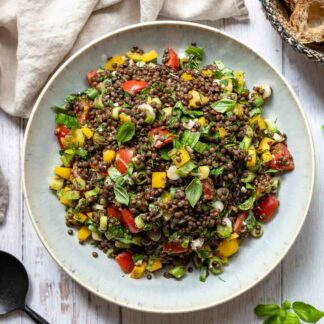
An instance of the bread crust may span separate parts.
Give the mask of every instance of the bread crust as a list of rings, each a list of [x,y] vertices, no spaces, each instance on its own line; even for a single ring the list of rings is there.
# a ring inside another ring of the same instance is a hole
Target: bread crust
[[[293,12],[298,1],[299,0],[284,0],[284,1],[286,5],[290,10],[292,12]]]

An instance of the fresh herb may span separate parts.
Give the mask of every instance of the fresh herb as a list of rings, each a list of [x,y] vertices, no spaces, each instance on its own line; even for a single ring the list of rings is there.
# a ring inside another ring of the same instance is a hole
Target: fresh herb
[[[114,167],[110,167],[108,170],[108,174],[112,181],[116,182],[117,183],[122,184],[121,181],[123,179],[123,175]]]
[[[185,51],[188,56],[186,60],[181,64],[185,65],[183,66],[189,69],[193,69],[198,70],[202,61],[204,53],[204,49],[200,47],[192,46],[191,46]]]
[[[301,324],[300,320],[309,323],[316,323],[324,316],[324,312],[321,311],[312,306],[312,305],[297,301],[297,302],[292,303],[286,299],[281,306],[274,304],[260,304],[256,306],[254,310],[256,315],[266,319],[262,322],[265,324],[277,324]]]
[[[127,142],[131,140],[135,134],[135,126],[134,124],[130,122],[126,122],[121,126],[119,127],[116,138],[118,143],[118,145],[120,145],[125,142]]]
[[[74,149],[74,153],[78,156],[82,158],[86,158],[88,154],[88,151],[85,149],[81,147],[76,148]]]
[[[162,158],[163,159],[167,161],[171,160],[171,158],[168,153],[168,150],[166,149],[160,149],[159,152]]]
[[[212,169],[210,172],[210,174],[216,177],[220,176],[222,175],[224,171],[224,167],[217,167],[219,168]]]
[[[259,107],[257,108],[252,109],[249,113],[250,117],[254,117],[253,116],[262,114],[262,108]]]
[[[204,115],[203,111],[197,110],[188,110],[184,109],[182,110],[183,114],[184,114],[192,118],[199,117]]]
[[[55,120],[57,125],[63,125],[70,129],[75,129],[80,128],[80,124],[76,118],[76,117],[66,114],[62,113],[58,113],[56,114],[56,118]]]
[[[198,132],[192,132],[188,130],[185,130],[181,138],[181,142],[183,146],[188,146],[192,148],[196,147],[195,146],[198,142],[200,137],[200,133]]]
[[[201,154],[208,150],[209,150],[209,145],[205,143],[198,141],[194,147],[194,150]]]
[[[193,209],[195,206],[199,200],[202,194],[202,186],[201,182],[198,178],[194,178],[186,188],[185,191],[186,197]]]
[[[225,113],[233,110],[235,106],[236,102],[235,100],[223,98],[223,99],[220,100],[212,104],[211,107],[215,110],[220,113]]]
[[[73,104],[79,97],[78,95],[70,94],[72,95],[68,95],[65,99],[65,103],[66,102],[70,104]]]
[[[120,203],[121,204],[128,205],[129,203],[129,196],[127,192],[120,184],[116,183],[114,186],[114,192],[116,201]]]
[[[247,189],[253,189],[252,194],[247,200],[238,206],[240,209],[244,211],[249,210],[252,208],[254,203],[256,199],[256,192],[252,186],[247,183],[246,185]]]
[[[95,88],[89,88],[84,91],[84,92],[90,99],[94,99],[99,95],[99,91]]]

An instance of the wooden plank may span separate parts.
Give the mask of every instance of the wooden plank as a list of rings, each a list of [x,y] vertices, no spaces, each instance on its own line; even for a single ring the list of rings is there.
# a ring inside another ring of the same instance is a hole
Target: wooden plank
[[[21,195],[22,189],[20,180],[21,178],[20,162],[21,150],[20,151],[22,138],[20,132],[21,124],[21,119],[10,117],[0,110],[0,166],[9,185],[10,201],[6,216],[5,223],[0,224],[0,249],[5,251],[11,253],[19,259],[22,260],[21,240],[21,229],[22,225],[21,220],[22,200]],[[15,312],[2,319],[7,323],[12,324],[21,322],[21,316],[20,312]]]
[[[303,228],[295,244],[283,262],[283,298],[287,298],[292,300],[302,300],[317,306],[323,310],[324,306],[323,290],[320,289],[324,273],[324,261],[323,257],[324,253],[323,235],[324,229],[324,211],[323,207],[324,187],[324,159],[323,155],[324,151],[324,140],[323,131],[320,126],[324,124],[324,84],[323,80],[324,72],[324,67],[308,60],[293,50],[289,45],[285,44],[284,50],[285,54],[284,67],[284,74],[296,92],[300,100],[304,110],[308,118],[315,146],[316,169],[315,186],[310,211]]]

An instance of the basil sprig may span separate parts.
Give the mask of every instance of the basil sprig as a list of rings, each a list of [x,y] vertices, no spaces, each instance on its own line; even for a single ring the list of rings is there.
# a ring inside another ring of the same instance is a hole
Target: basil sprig
[[[114,186],[114,192],[116,201],[120,203],[121,204],[128,205],[129,203],[129,196],[126,190],[118,183],[117,182]]]
[[[324,312],[317,309],[313,306],[299,301],[292,303],[286,299],[281,307],[276,304],[260,304],[255,307],[254,311],[257,316],[265,318],[263,322],[265,324],[272,324],[270,323],[279,324],[300,324],[301,320],[307,323],[316,323],[324,316]]]
[[[198,178],[194,178],[186,188],[185,191],[186,197],[193,209],[195,206],[199,200],[202,194],[202,186],[201,182]]]
[[[80,124],[76,118],[75,116],[69,115],[61,112],[56,114],[56,124],[61,125],[63,125],[70,129],[75,129],[80,128]]]
[[[220,113],[225,113],[233,110],[236,104],[236,102],[235,100],[223,98],[223,99],[220,100],[212,104],[211,107],[215,110]]]
[[[242,210],[244,211],[249,210],[252,208],[254,203],[256,199],[256,192],[254,188],[254,187],[249,184],[246,184],[246,188],[249,189],[253,189],[252,194],[245,202],[241,203],[238,207]]]
[[[116,138],[118,143],[118,145],[120,145],[125,142],[127,142],[131,140],[135,134],[135,126],[134,124],[130,122],[127,122],[123,124],[118,130]]]

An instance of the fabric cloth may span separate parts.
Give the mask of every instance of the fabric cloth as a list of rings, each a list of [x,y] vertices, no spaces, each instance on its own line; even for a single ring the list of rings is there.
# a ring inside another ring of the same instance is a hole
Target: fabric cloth
[[[233,17],[237,19],[245,19],[248,13],[243,0],[41,0],[0,0],[0,108],[11,115],[28,118],[37,96],[49,77],[63,60],[90,41],[115,29],[142,21],[143,22],[155,20],[160,17],[182,20],[217,20],[223,18]],[[8,190],[0,169],[0,224],[3,220],[8,201]]]

